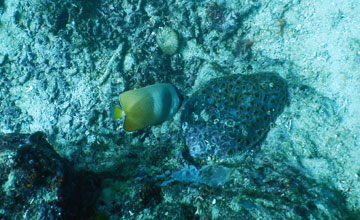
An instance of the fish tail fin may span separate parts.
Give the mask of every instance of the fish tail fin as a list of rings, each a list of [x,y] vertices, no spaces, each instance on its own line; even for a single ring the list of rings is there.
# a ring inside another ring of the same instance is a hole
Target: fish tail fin
[[[121,118],[124,116],[124,112],[123,111],[119,106],[115,105],[114,104],[113,110],[113,114],[114,120]]]

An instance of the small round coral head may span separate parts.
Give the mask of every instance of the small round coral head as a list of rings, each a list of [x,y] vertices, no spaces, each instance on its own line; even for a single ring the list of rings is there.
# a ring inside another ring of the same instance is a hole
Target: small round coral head
[[[160,83],[137,89],[124,92],[120,95],[120,100],[122,109],[115,106],[114,113],[114,118],[121,118],[125,114],[124,129],[127,131],[133,131],[145,128],[145,127],[150,126],[161,123],[175,115],[180,106],[182,100],[181,96],[173,85],[166,83]]]

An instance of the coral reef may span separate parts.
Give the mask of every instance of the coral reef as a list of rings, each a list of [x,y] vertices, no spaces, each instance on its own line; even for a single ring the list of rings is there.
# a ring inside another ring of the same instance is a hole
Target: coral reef
[[[0,219],[25,219],[31,215],[37,219],[105,219],[343,219],[358,219],[360,190],[360,139],[359,114],[360,106],[359,79],[359,57],[358,0],[334,1],[330,4],[327,0],[311,1],[208,0],[198,1],[168,0],[64,0],[0,0],[0,133],[25,133],[44,132],[50,145],[45,143],[41,136],[15,135],[0,136],[0,162],[1,168]],[[122,92],[156,83],[172,83],[188,98],[188,103],[171,120],[130,133],[123,131],[121,122],[112,120],[110,108],[119,102],[119,96]],[[255,77],[248,74],[261,71],[276,72],[287,80],[291,104],[284,109],[287,97],[281,89],[283,80],[275,75],[259,79],[257,83],[248,83]],[[157,40],[164,29],[174,37],[172,55],[166,54]],[[266,87],[258,97],[251,87],[258,88],[261,82],[278,89],[279,96],[272,99],[271,88]],[[236,77],[243,79],[248,90],[237,89]]]
[[[210,80],[187,101],[184,105],[184,110],[182,114],[183,131],[191,156],[195,158],[204,159],[214,156],[221,158],[233,153],[237,150],[243,150],[251,148],[265,138],[270,128],[270,125],[282,111],[284,107],[288,102],[288,97],[287,84],[281,77],[274,73],[258,73],[249,75],[232,75]]]

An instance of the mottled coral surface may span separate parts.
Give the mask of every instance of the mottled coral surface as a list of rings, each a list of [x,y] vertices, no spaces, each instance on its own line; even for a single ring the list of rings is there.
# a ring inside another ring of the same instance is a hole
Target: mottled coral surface
[[[182,116],[184,132],[190,155],[196,158],[204,159],[210,156],[224,157],[232,154],[239,150],[241,151],[253,147],[266,137],[271,124],[282,111],[288,100],[287,84],[282,78],[275,73],[257,73],[249,75],[231,75],[211,80],[199,90],[186,102]]]

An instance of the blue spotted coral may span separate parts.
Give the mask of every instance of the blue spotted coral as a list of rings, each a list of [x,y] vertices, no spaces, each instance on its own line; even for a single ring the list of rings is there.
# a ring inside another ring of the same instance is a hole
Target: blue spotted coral
[[[189,152],[192,157],[199,159],[204,159],[208,157],[214,157],[222,158],[239,150],[242,151],[253,147],[263,140],[266,136],[270,128],[270,124],[276,119],[288,102],[288,90],[286,81],[275,73],[258,73],[249,75],[232,75],[214,79],[211,80],[194,94],[185,104],[182,114],[183,131],[186,143],[189,148]]]

